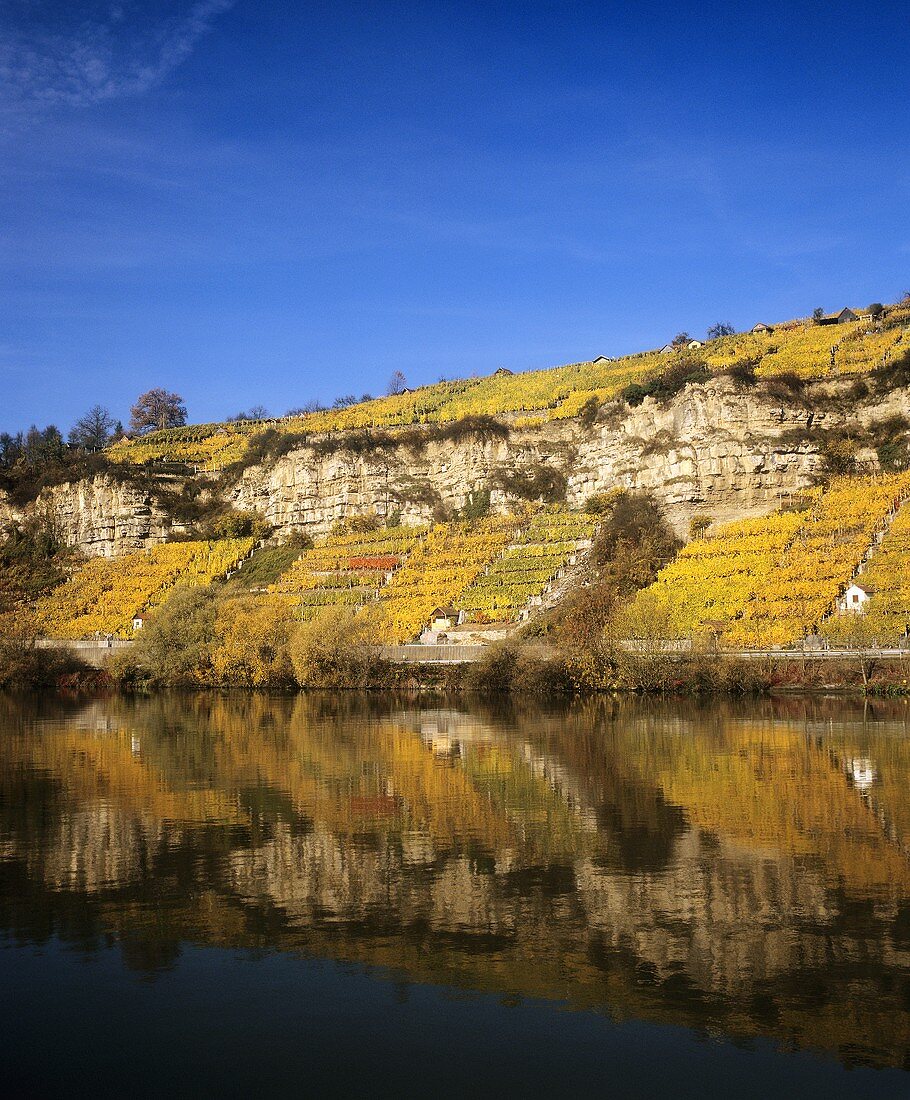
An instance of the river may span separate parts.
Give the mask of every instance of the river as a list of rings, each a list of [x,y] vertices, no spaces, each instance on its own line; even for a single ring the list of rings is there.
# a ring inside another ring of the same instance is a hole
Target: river
[[[703,704],[603,699],[550,708],[502,708],[414,699],[204,693],[70,702],[0,698],[0,973],[4,1095],[396,1095],[825,1096],[910,1096],[910,706],[814,697]]]

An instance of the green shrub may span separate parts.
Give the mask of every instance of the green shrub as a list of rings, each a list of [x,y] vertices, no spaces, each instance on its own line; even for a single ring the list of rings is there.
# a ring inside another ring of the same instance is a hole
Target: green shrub
[[[483,442],[508,439],[510,432],[509,426],[490,415],[483,414],[465,416],[455,421],[429,429],[429,437],[435,441],[461,442],[469,438],[473,438]]]
[[[601,406],[601,400],[595,395],[593,395],[585,401],[579,412],[578,418],[582,427],[589,430],[595,425]]]
[[[642,404],[645,398],[650,395],[651,391],[647,386],[636,383],[631,383],[622,390],[620,395],[625,402],[631,407],[636,407]]]
[[[211,587],[177,588],[171,597],[148,618],[132,649],[116,657],[111,666],[112,674],[125,682],[135,684],[146,682],[175,686],[185,686],[211,683],[211,653],[216,640],[217,601],[215,591]]]
[[[53,512],[43,510],[32,514],[21,522],[8,525],[0,542],[0,604],[2,604],[4,591],[11,601],[16,602],[23,599],[33,599],[62,581],[66,575],[66,568],[74,554],[66,545],[61,531]]]
[[[229,510],[217,515],[206,525],[203,533],[205,538],[213,540],[252,537],[259,538],[267,533],[268,527],[261,516],[254,512]]]
[[[591,494],[585,501],[583,509],[587,514],[594,515],[602,515],[608,512],[613,505],[617,495],[614,491],[601,493]]]
[[[492,480],[495,487],[510,496],[529,501],[541,501],[545,503],[557,503],[566,501],[567,479],[562,472],[543,463],[535,463],[513,471],[502,468],[495,471]]]
[[[819,451],[822,461],[822,468],[825,474],[846,475],[856,473],[858,466],[858,455],[866,440],[864,433],[844,428],[846,429],[835,429],[819,434]]]
[[[755,386],[758,381],[756,373],[756,369],[760,360],[756,359],[742,359],[735,362],[722,372],[725,375],[741,386],[748,388]]]
[[[710,378],[709,368],[704,361],[686,357],[668,367],[660,373],[643,384],[631,383],[622,390],[620,395],[627,404],[633,407],[641,404],[646,397],[651,396],[660,404],[666,404],[691,384],[703,383]]]
[[[793,371],[785,371],[764,379],[764,390],[770,398],[783,402],[802,402],[806,389],[806,381]]]
[[[476,489],[468,492],[465,502],[460,512],[460,519],[471,521],[482,519],[490,514],[491,500],[491,493],[489,489]]]
[[[904,416],[899,414],[871,424],[869,431],[870,435],[875,442],[875,447],[880,466],[886,472],[897,472],[907,469],[910,464],[910,440],[908,436],[910,421]]]
[[[290,657],[296,679],[301,687],[317,689],[368,688],[390,682],[388,664],[380,659],[371,645],[372,633],[367,623],[350,614],[344,615],[334,610],[313,621],[301,624],[291,638]]]

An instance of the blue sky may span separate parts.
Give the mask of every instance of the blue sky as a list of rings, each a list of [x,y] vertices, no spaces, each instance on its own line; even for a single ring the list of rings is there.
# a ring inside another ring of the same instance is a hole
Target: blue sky
[[[682,328],[698,335],[717,319],[738,325],[895,298],[910,287],[909,24],[906,4],[694,3],[289,3],[276,0],[57,0],[2,0],[0,24],[0,430],[54,422],[64,428],[97,400],[125,419],[136,394],[158,384],[183,394],[193,421],[217,419],[257,403],[273,412],[349,392],[382,392],[392,371],[402,369],[412,385],[507,366],[522,370],[660,345]]]

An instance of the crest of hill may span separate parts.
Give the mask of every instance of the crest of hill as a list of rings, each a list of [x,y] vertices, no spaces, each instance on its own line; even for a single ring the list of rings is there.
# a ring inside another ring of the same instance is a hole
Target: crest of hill
[[[649,395],[660,396],[662,380],[669,378],[675,388],[722,372],[772,384],[775,378],[803,382],[866,374],[883,369],[910,350],[910,299],[875,313],[846,310],[816,319],[793,320],[775,325],[758,324],[750,331],[703,341],[678,340],[662,348],[613,359],[604,357],[547,369],[513,372],[502,369],[487,377],[441,382],[333,409],[280,418],[195,425],[155,432],[135,439],[118,441],[108,452],[112,460],[130,463],[174,461],[199,465],[213,472],[241,460],[251,439],[267,430],[300,440],[312,434],[442,425],[480,417],[498,417],[517,427],[541,426],[549,421],[592,416],[602,404],[620,399],[635,405]]]

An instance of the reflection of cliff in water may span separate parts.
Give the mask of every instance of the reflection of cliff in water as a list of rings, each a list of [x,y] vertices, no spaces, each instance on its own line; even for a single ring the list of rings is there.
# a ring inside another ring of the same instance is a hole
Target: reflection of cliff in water
[[[597,703],[545,714],[466,713],[354,701],[343,707],[314,698],[201,696],[103,702],[69,713],[29,713],[8,703],[0,745],[0,922],[13,937],[37,941],[56,933],[89,951],[116,934],[129,964],[149,972],[174,963],[184,941],[304,952],[388,967],[418,980],[561,999],[618,1015],[663,1020],[826,1047],[853,1061],[901,1064],[910,1039],[910,756],[905,709],[845,713],[845,704],[762,703],[743,707]]]

